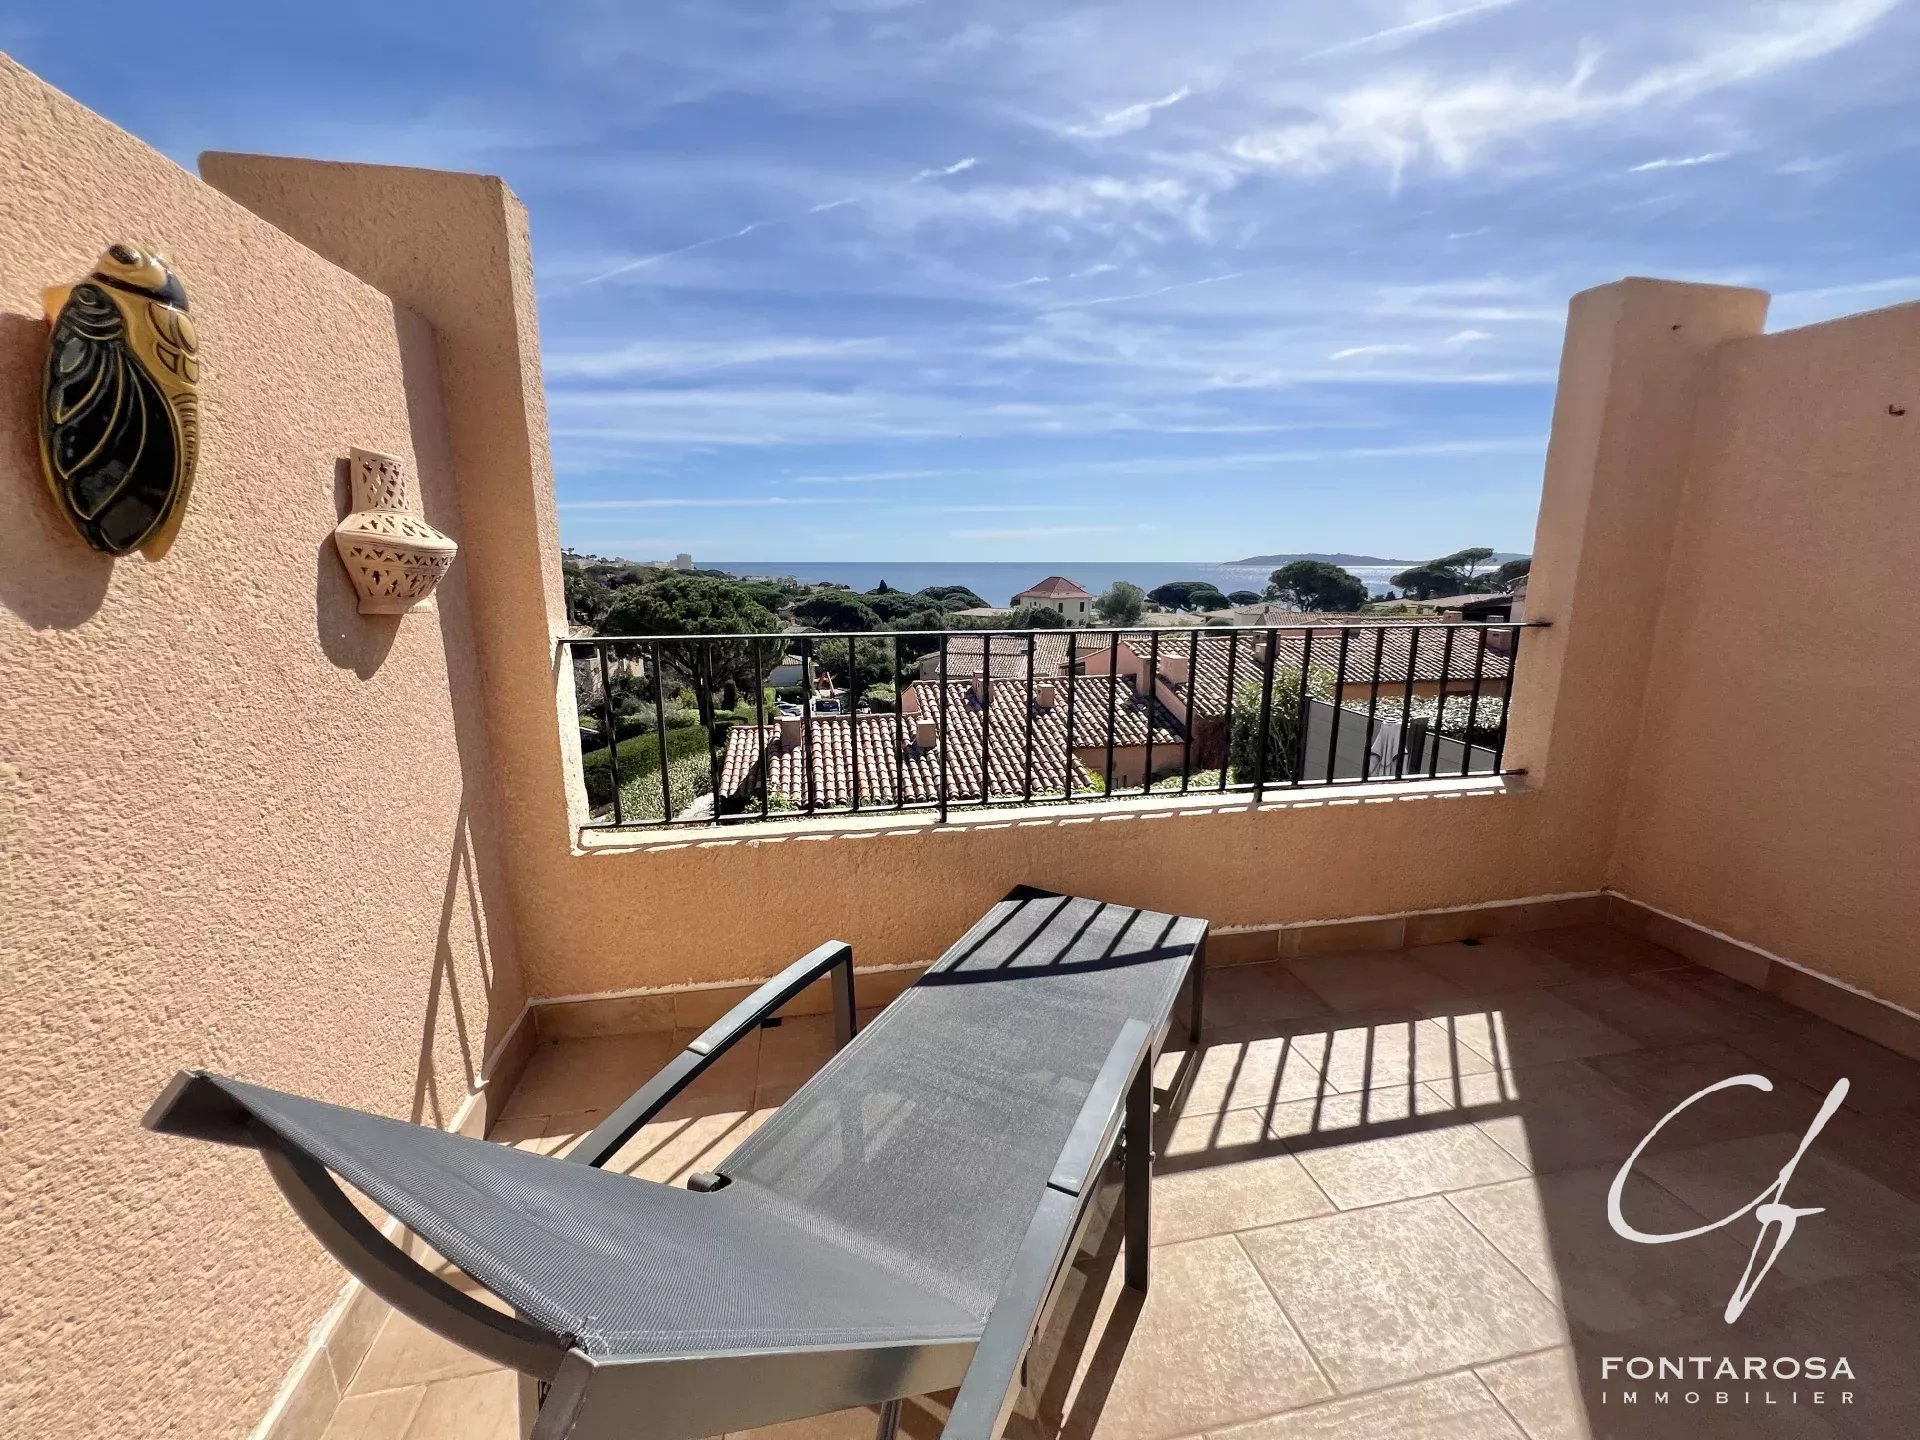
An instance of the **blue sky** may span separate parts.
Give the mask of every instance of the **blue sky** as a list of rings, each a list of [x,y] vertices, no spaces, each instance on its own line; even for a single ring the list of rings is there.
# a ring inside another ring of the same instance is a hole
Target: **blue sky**
[[[92,3],[0,7],[0,48],[186,165],[206,147],[484,170],[504,175],[530,208],[563,535],[599,553],[745,559],[1224,559],[1253,551],[1351,549],[1413,557],[1475,543],[1529,549],[1566,297],[1627,273],[1749,284],[1775,291],[1775,328],[1920,297],[1916,6],[1887,0],[1579,4],[1534,0],[1219,3],[647,0],[647,4],[436,4],[168,5],[159,47],[102,44],[115,11]]]

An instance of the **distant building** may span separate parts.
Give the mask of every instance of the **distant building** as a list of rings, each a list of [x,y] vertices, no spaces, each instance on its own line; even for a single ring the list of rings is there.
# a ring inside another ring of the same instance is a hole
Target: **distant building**
[[[1093,597],[1076,583],[1063,577],[1051,576],[1013,597],[1011,603],[1015,609],[1028,605],[1040,606],[1055,611],[1071,624],[1083,624],[1087,622]]]

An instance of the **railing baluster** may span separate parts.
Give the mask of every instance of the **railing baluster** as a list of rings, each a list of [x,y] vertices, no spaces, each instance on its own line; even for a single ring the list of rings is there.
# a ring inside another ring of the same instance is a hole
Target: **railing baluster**
[[[1231,735],[1235,701],[1235,690],[1238,642],[1238,628],[1229,629],[1227,638],[1228,648],[1225,688],[1225,730],[1226,752],[1222,757],[1217,791],[1223,793],[1227,788],[1231,757]]]
[[[1454,637],[1454,626],[1449,622],[1445,629],[1445,638],[1440,668],[1440,678],[1434,723],[1429,732],[1431,750],[1428,769],[1428,779],[1435,778],[1437,774],[1446,703],[1451,676],[1451,659]]]
[[[1473,675],[1473,686],[1470,696],[1466,729],[1462,750],[1461,777],[1469,775],[1472,758],[1473,738],[1477,717],[1480,689],[1483,678],[1487,633],[1486,626],[1482,625],[1478,630]]]
[[[813,731],[813,719],[815,699],[815,672],[812,639],[804,637],[800,641],[803,673],[802,702],[802,729],[803,813],[809,815],[816,813],[816,782],[814,764],[815,755]]]
[[[847,641],[849,672],[848,692],[851,710],[848,720],[852,771],[852,811],[857,814],[861,807],[861,728],[859,724],[859,698],[861,691],[855,637],[850,634]]]
[[[1074,797],[1074,770],[1077,760],[1074,743],[1075,708],[1077,697],[1077,634],[1069,631],[1065,681],[1066,686],[1064,778],[1063,776],[1063,797],[1070,802]]]
[[[937,753],[938,757],[937,802],[939,823],[944,823],[948,820],[949,799],[948,768],[949,733],[948,718],[948,632],[942,632],[939,643],[939,715]]]
[[[1272,693],[1277,655],[1277,632],[1270,628],[1266,633],[1266,650],[1262,670],[1255,749],[1254,803],[1258,805],[1264,797],[1271,723]]]
[[[1145,706],[1146,736],[1141,794],[1150,793],[1153,781],[1154,728],[1154,712],[1157,699],[1158,669],[1158,656],[1160,632],[1157,628],[1150,633]]]
[[[1365,737],[1366,746],[1362,761],[1362,780],[1371,779],[1371,766],[1372,746],[1379,696],[1386,629],[1382,627],[1376,631],[1376,643],[1370,688]]]
[[[617,753],[618,735],[612,700],[605,644],[598,642],[595,646],[602,689],[603,722],[608,746],[608,767],[612,785],[612,804],[615,826],[624,824]]]
[[[1340,642],[1337,661],[1333,705],[1332,725],[1325,779],[1326,783],[1332,784],[1336,776],[1336,766],[1344,712],[1344,695],[1345,677],[1352,627],[1342,626],[1340,630]]]
[[[1408,642],[1404,685],[1400,740],[1395,766],[1395,780],[1405,779],[1408,743],[1411,735],[1411,707],[1414,691],[1417,659],[1420,637],[1420,627],[1409,625],[1408,630]]]
[[[656,734],[659,754],[663,809],[661,823],[668,826],[672,823],[674,810],[672,798],[663,688],[662,644],[656,640],[651,648],[652,685]]]
[[[1035,712],[1035,658],[1036,636],[1030,630],[1027,635],[1026,653],[1025,730],[1022,801],[1030,804],[1033,797],[1033,755]]]
[[[1189,651],[1187,663],[1186,702],[1180,794],[1185,796],[1190,790],[1192,767],[1192,749],[1195,693],[1197,688],[1197,677],[1200,631],[1196,628],[1189,634]]]
[[[895,692],[894,723],[895,734],[894,757],[894,775],[896,787],[895,810],[903,809],[905,804],[904,793],[904,750],[903,727],[904,701],[906,691],[901,682],[901,640],[897,632],[892,641],[892,676]]]
[[[1303,783],[1306,771],[1311,712],[1311,699],[1309,693],[1309,677],[1312,652],[1317,631],[1310,626],[1305,629],[1296,698],[1297,752],[1291,768],[1290,784],[1295,787]]]
[[[1493,764],[1493,774],[1504,774],[1504,750],[1507,739],[1513,688],[1523,627],[1515,625],[1508,631],[1509,643],[1506,655],[1507,672],[1503,689],[1501,714],[1496,740]]]
[[[1117,717],[1117,698],[1121,642],[1124,637],[1123,632],[1115,632],[1110,654],[1107,700],[1107,720],[1104,782],[1107,795],[1111,796],[1115,792],[1116,784],[1114,776],[1115,760],[1115,729]]]
[[[757,637],[754,642],[753,663],[757,762],[760,782],[760,818],[764,821],[768,816],[770,808],[770,780],[767,761],[768,743],[765,716],[765,695],[768,670],[764,663],[763,642]]]
[[[717,821],[719,814],[722,754],[718,746],[721,729],[715,696],[717,672],[714,660],[714,647],[717,642],[708,641],[703,643],[703,697],[704,723],[709,772],[712,818]]]
[[[980,704],[980,798],[983,804],[988,802],[991,783],[990,708],[993,693],[992,656],[992,632],[982,631],[983,645]]]

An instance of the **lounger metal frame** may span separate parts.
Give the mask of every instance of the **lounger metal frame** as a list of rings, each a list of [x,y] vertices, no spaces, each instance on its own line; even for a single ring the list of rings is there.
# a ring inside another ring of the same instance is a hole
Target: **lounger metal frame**
[[[196,1070],[178,1074],[148,1111],[145,1126],[258,1149],[289,1204],[339,1263],[395,1308],[470,1351],[546,1382],[533,1440],[633,1440],[637,1437],[700,1437],[858,1405],[881,1406],[880,1435],[891,1437],[903,1398],[959,1386],[942,1440],[997,1440],[1018,1397],[1025,1356],[1057,1297],[1060,1278],[1085,1237],[1102,1174],[1118,1155],[1123,1169],[1125,1283],[1143,1293],[1148,1285],[1154,1067],[1173,1021],[1170,1014],[1157,1028],[1131,1019],[1114,1041],[1044,1188],[1001,1290],[979,1335],[931,1335],[890,1343],[782,1350],[722,1351],[633,1359],[588,1355],[572,1339],[478,1303],[420,1264],[370,1223],[323,1166],[222,1106],[205,1105]],[[794,962],[708,1028],[574,1147],[566,1160],[602,1168],[635,1133],[735,1044],[808,986],[830,973],[837,1043],[852,1040],[856,1022],[852,948],[833,940]],[[1205,940],[1192,957],[1186,979],[1192,1049],[1176,1091],[1191,1077],[1202,1023]],[[722,1175],[695,1176],[690,1188],[712,1190],[726,1183]]]

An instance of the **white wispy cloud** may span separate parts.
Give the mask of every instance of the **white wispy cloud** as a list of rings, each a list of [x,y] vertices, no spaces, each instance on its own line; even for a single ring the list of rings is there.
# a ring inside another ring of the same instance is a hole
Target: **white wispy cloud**
[[[840,360],[898,353],[894,342],[878,338],[836,339],[770,336],[759,337],[640,341],[600,350],[563,350],[543,356],[543,368],[548,379],[599,380],[642,377],[665,378],[695,374],[722,368],[801,360]]]
[[[1486,12],[1508,8],[1520,0],[1482,0],[1482,2],[1398,25],[1334,44],[1309,53],[1305,59],[1310,61],[1366,49],[1392,48],[1426,34],[1451,27]]]
[[[1260,167],[1313,175],[1352,165],[1384,169],[1396,180],[1411,165],[1424,162],[1458,173],[1483,163],[1494,150],[1553,127],[1601,122],[1655,105],[1670,106],[1800,65],[1849,46],[1871,32],[1900,0],[1820,0],[1772,6],[1753,28],[1701,36],[1692,55],[1601,84],[1603,51],[1587,43],[1570,69],[1561,77],[1531,77],[1500,70],[1473,79],[1414,70],[1370,80],[1352,89],[1303,98],[1312,117],[1241,135],[1230,148],[1237,158]]]
[[[1213,285],[1241,278],[1247,271],[1231,271],[1186,281],[1175,282],[1143,291],[1092,298],[1086,300],[1065,302],[1048,308],[1054,310],[1081,309],[1159,297],[1174,292]]]
[[[621,511],[689,508],[742,509],[830,505],[852,503],[850,499],[838,497],[791,497],[763,495],[759,496],[701,497],[681,496],[631,498],[559,502],[555,508],[564,511]]]
[[[948,177],[960,174],[978,167],[981,162],[977,157],[967,156],[947,166],[922,169],[913,176],[911,183],[920,183],[927,180]]]
[[[952,539],[982,542],[1007,542],[1147,532],[1153,528],[1145,524],[1127,525],[1081,525],[1002,529],[962,529],[949,532]]]
[[[822,475],[802,475],[794,478],[794,483],[819,485],[865,484],[934,479],[943,477],[947,472],[940,470],[922,469],[918,470],[899,470],[850,474]]]
[[[1426,354],[1448,354],[1457,353],[1474,344],[1492,339],[1488,333],[1476,330],[1463,330],[1433,342],[1398,342],[1369,344],[1347,347],[1333,352],[1328,358],[1335,361],[1371,356],[1414,356]]]
[[[1033,275],[1017,281],[995,286],[994,288],[1006,290],[1018,289],[1050,283],[1051,277],[1044,275]]]
[[[1181,103],[1193,93],[1191,87],[1183,86],[1157,99],[1140,102],[1106,114],[1096,120],[1065,128],[1064,134],[1087,138],[1108,138],[1140,129],[1151,123],[1155,113]]]
[[[1727,159],[1729,152],[1710,152],[1686,156],[1662,157],[1629,167],[1627,173],[1640,173],[1713,164]]]
[[[1116,271],[1120,267],[1111,263],[1102,262],[1089,267],[1069,274],[1068,279],[1079,279],[1088,278]]]

